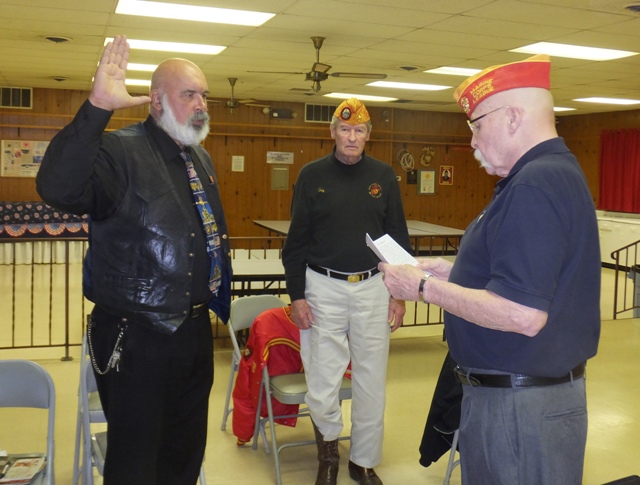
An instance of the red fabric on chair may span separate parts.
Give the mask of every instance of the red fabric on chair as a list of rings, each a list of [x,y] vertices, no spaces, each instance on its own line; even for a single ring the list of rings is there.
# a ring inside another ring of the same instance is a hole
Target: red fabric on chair
[[[257,317],[251,328],[249,338],[240,363],[233,392],[233,416],[232,420],[233,432],[239,441],[247,442],[252,439],[254,430],[256,409],[258,404],[262,372],[267,363],[270,376],[304,371],[300,356],[300,337],[299,330],[291,319],[289,307],[268,309]],[[272,399],[274,415],[298,414],[298,405],[285,405]],[[280,424],[295,426],[297,418],[293,417],[275,420]],[[262,417],[267,416],[267,402],[263,400],[261,412]]]

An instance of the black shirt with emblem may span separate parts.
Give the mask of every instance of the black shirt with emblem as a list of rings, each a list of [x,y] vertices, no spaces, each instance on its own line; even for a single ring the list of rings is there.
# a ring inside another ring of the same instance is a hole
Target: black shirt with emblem
[[[366,246],[365,237],[367,233],[374,239],[387,233],[406,250],[411,252],[411,247],[402,202],[399,185],[394,171],[390,165],[363,154],[362,159],[353,165],[344,164],[335,158],[335,147],[333,153],[308,164],[301,169],[294,190],[291,213],[291,224],[283,251],[287,290],[292,300],[304,298],[306,266],[310,264],[348,273],[363,272],[376,267],[380,259]]]

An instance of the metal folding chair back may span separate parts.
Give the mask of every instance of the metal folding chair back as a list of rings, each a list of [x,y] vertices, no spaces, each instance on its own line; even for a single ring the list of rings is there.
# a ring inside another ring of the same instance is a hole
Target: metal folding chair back
[[[48,372],[37,363],[26,360],[0,360],[0,407],[25,408],[36,408],[48,410],[47,421],[46,452],[45,451],[46,463],[44,475],[38,474],[32,483],[45,483],[49,485],[53,485],[55,480],[54,469],[55,443],[54,439],[55,419],[55,405],[56,397],[54,384]]]

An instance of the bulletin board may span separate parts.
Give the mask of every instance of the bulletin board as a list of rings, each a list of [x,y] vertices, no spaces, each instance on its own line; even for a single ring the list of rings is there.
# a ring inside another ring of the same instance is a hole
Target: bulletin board
[[[13,140],[2,140],[1,143],[0,176],[7,177],[35,177],[37,173],[49,142],[43,141]]]

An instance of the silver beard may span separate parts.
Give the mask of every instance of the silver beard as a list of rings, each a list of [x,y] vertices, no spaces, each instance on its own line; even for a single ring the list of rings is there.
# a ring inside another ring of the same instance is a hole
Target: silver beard
[[[486,170],[490,170],[488,169],[493,168],[491,166],[482,153],[479,149],[475,149],[474,154],[474,156],[479,163],[481,167],[485,169]]]
[[[169,102],[167,94],[165,94],[162,99],[163,113],[157,121],[158,126],[162,128],[170,137],[185,146],[190,146],[199,145],[207,136],[209,132],[209,116],[207,112],[197,113],[193,115],[183,124],[179,123],[176,119]],[[192,122],[201,120],[205,122],[201,128],[195,127]]]

